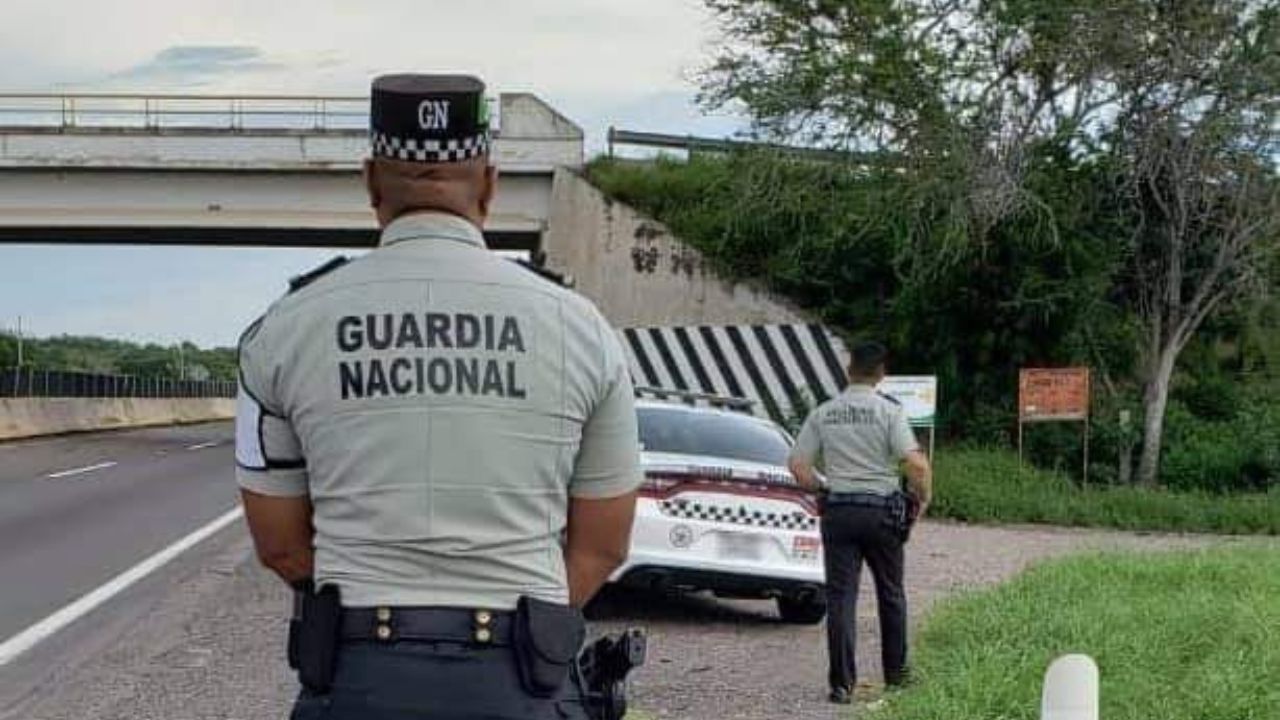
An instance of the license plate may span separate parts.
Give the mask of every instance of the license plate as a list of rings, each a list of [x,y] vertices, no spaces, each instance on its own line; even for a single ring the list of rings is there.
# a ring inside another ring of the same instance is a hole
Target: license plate
[[[719,553],[722,558],[733,560],[748,560],[753,561],[760,560],[763,555],[761,539],[757,536],[740,534],[720,534],[719,539]]]

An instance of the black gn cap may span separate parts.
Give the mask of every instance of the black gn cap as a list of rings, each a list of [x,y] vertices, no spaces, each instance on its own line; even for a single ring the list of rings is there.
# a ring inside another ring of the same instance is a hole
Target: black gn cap
[[[471,76],[447,75],[396,74],[380,76],[374,80],[371,93],[370,126],[372,152],[375,157],[430,163],[457,162],[487,154],[490,142],[489,120],[483,81]]]

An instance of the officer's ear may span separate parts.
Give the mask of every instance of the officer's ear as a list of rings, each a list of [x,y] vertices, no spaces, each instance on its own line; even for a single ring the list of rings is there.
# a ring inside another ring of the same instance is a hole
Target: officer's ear
[[[382,203],[382,196],[377,184],[376,171],[377,169],[376,164],[371,158],[366,158],[363,162],[363,178],[371,207],[376,211]]]
[[[487,164],[484,170],[484,177],[478,202],[478,207],[482,219],[488,218],[491,203],[496,193],[496,189],[498,174],[498,170],[495,164]]]

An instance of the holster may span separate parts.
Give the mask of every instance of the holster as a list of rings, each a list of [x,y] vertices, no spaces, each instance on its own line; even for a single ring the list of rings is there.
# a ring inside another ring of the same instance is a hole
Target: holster
[[[896,492],[890,498],[886,521],[897,538],[904,543],[908,542],[918,511],[919,502],[910,494],[905,492]]]
[[[585,620],[580,610],[571,606],[551,603],[522,595],[518,601],[512,633],[512,642],[517,661],[518,673],[524,690],[535,697],[552,697],[564,685],[585,639]]]
[[[326,585],[316,590],[312,582],[308,580],[295,584],[294,614],[290,622],[287,653],[290,667],[296,670],[301,684],[314,694],[326,694],[332,685],[336,663],[341,616],[340,590],[334,585]]]

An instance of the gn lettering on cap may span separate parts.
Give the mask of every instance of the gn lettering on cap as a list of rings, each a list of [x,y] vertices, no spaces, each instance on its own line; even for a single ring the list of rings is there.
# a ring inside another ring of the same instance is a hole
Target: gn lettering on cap
[[[420,128],[424,130],[441,131],[447,131],[449,123],[449,112],[450,100],[428,99],[421,102],[418,109]]]
[[[458,75],[394,74],[377,77],[372,84],[370,115],[371,148],[373,156],[412,162],[435,163],[460,162],[488,154],[491,139],[487,103],[484,96],[485,86],[477,77]]]

